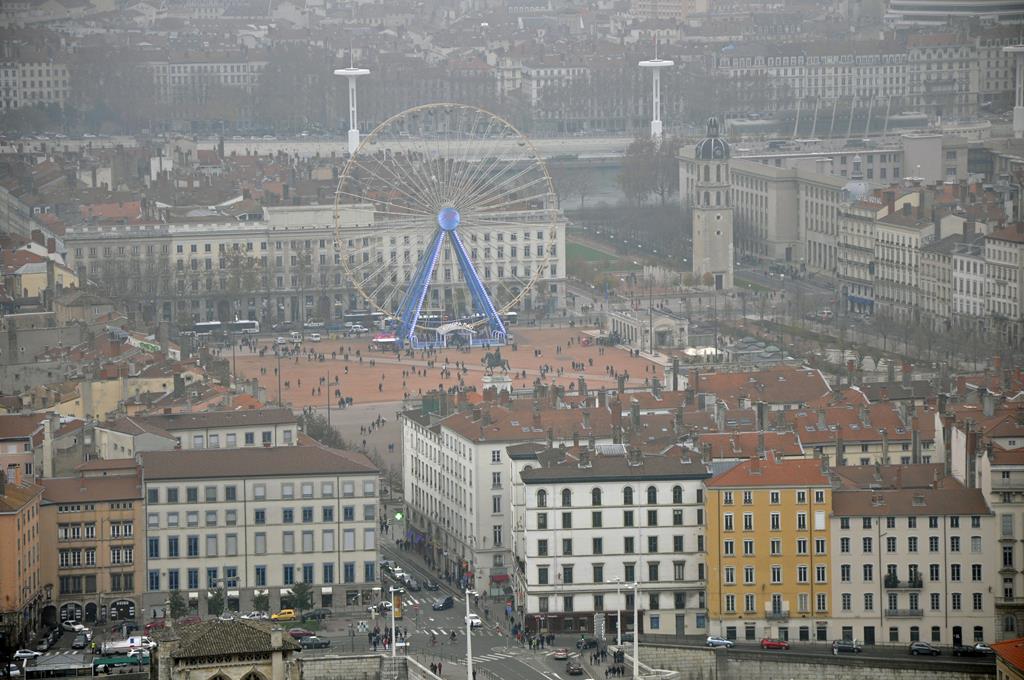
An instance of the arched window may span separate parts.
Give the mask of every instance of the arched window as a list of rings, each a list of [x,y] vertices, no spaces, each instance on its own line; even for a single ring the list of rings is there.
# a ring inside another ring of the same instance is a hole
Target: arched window
[[[649,486],[647,489],[647,504],[657,504],[657,489],[653,486]]]
[[[561,504],[563,507],[567,507],[571,506],[571,491],[567,488],[562,490],[561,495]]]
[[[705,190],[703,200],[703,205],[706,206],[710,206],[710,192]]]
[[[672,493],[673,503],[676,504],[683,504],[683,490],[681,486],[677,485],[673,487]]]
[[[542,489],[537,491],[537,507],[542,508],[547,507],[547,492]]]
[[[264,675],[255,671],[251,671],[243,676],[242,680],[267,680]]]
[[[600,488],[595,488],[591,491],[592,499],[592,506],[601,506],[602,496]]]
[[[634,501],[633,495],[633,491],[631,487],[625,487],[623,490],[623,504],[628,506],[633,505]]]
[[[710,181],[710,167],[709,165],[705,165],[703,169],[704,171],[703,175],[703,180],[706,182]]]

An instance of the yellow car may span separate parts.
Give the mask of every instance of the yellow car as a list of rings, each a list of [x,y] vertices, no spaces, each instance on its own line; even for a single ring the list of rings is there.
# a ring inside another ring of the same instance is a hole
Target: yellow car
[[[275,613],[271,615],[271,619],[275,621],[292,621],[296,620],[296,615],[294,609],[283,609],[279,612]]]

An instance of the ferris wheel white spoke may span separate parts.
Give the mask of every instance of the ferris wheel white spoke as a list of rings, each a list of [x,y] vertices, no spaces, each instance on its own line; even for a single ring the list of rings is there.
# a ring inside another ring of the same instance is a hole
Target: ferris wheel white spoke
[[[389,187],[393,188],[398,192],[404,195],[421,207],[426,208],[422,206],[418,197],[411,194],[403,188],[396,185],[386,178],[378,174],[365,166],[355,166],[360,167],[372,176]]]
[[[509,195],[496,197],[495,200],[503,198],[509,198],[501,203],[490,203],[479,207],[485,209],[479,213],[475,213],[471,212],[470,215],[481,214],[485,215],[490,213],[499,212],[503,212],[502,208],[528,203],[531,201],[549,196],[548,192],[545,192],[522,196]]]
[[[520,178],[526,177],[531,174],[531,168],[527,167],[513,175],[509,176],[492,186],[485,192],[479,195],[476,201],[466,207],[466,211],[482,207],[497,197],[503,196],[511,192],[520,191],[540,183],[548,185],[548,179],[546,175],[541,175],[530,177],[523,183],[517,183]]]
[[[422,131],[417,135],[410,138],[419,158],[411,162],[412,170],[415,174],[417,183],[423,187],[424,195],[427,196],[431,211],[435,215],[440,208],[438,190],[437,174],[432,168],[432,151],[421,137]]]
[[[381,164],[392,178],[392,185],[398,185],[406,189],[408,193],[416,196],[417,207],[425,212],[431,212],[429,189],[417,182],[412,173],[415,164],[410,162],[400,163],[398,158],[393,153],[388,160],[387,165]]]
[[[465,146],[465,156],[467,163],[472,162],[472,166],[467,166],[466,171],[455,189],[452,199],[453,205],[461,205],[470,189],[475,183],[476,179],[488,163],[487,157],[482,155],[485,147],[490,145],[493,150],[493,141],[490,137],[496,123],[495,119],[488,118],[486,127],[482,133],[476,135],[476,126],[479,121],[474,118],[474,127]]]
[[[516,163],[500,156],[496,154],[490,162],[478,172],[472,183],[466,188],[465,193],[468,196],[476,194],[486,185],[499,183],[512,176],[505,173],[515,170]]]
[[[406,214],[412,217],[420,217],[431,216],[432,213],[414,208],[410,208],[404,204],[387,201],[378,198],[374,199],[370,199],[363,195],[341,191],[336,191],[334,196],[339,197],[343,196],[356,199],[362,203],[370,203],[376,211],[380,205],[387,206],[387,214]],[[358,205],[355,203],[343,203],[340,205]]]

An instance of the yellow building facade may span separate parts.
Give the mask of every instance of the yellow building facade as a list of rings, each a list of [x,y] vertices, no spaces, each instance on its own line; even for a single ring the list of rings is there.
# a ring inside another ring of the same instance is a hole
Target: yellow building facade
[[[768,457],[747,460],[707,482],[706,504],[708,555],[708,593],[709,633],[736,640],[753,641],[768,637],[797,641],[828,641],[831,635],[829,617],[832,608],[829,515],[831,504],[831,488],[826,464],[814,459],[775,459],[770,453]]]

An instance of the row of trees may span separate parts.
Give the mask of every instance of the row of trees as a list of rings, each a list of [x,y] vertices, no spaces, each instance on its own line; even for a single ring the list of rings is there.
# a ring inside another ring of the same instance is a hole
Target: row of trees
[[[313,588],[310,584],[303,582],[297,582],[290,587],[291,595],[282,598],[282,607],[296,609],[300,614],[311,609],[313,604]],[[167,614],[173,619],[180,619],[190,613],[190,608],[186,599],[180,591],[174,590],[169,594],[168,609]],[[223,587],[219,587],[209,592],[207,603],[207,610],[210,615],[218,616],[226,611],[227,603],[227,594]],[[270,604],[269,595],[262,593],[253,596],[253,610],[260,612],[269,612]]]

